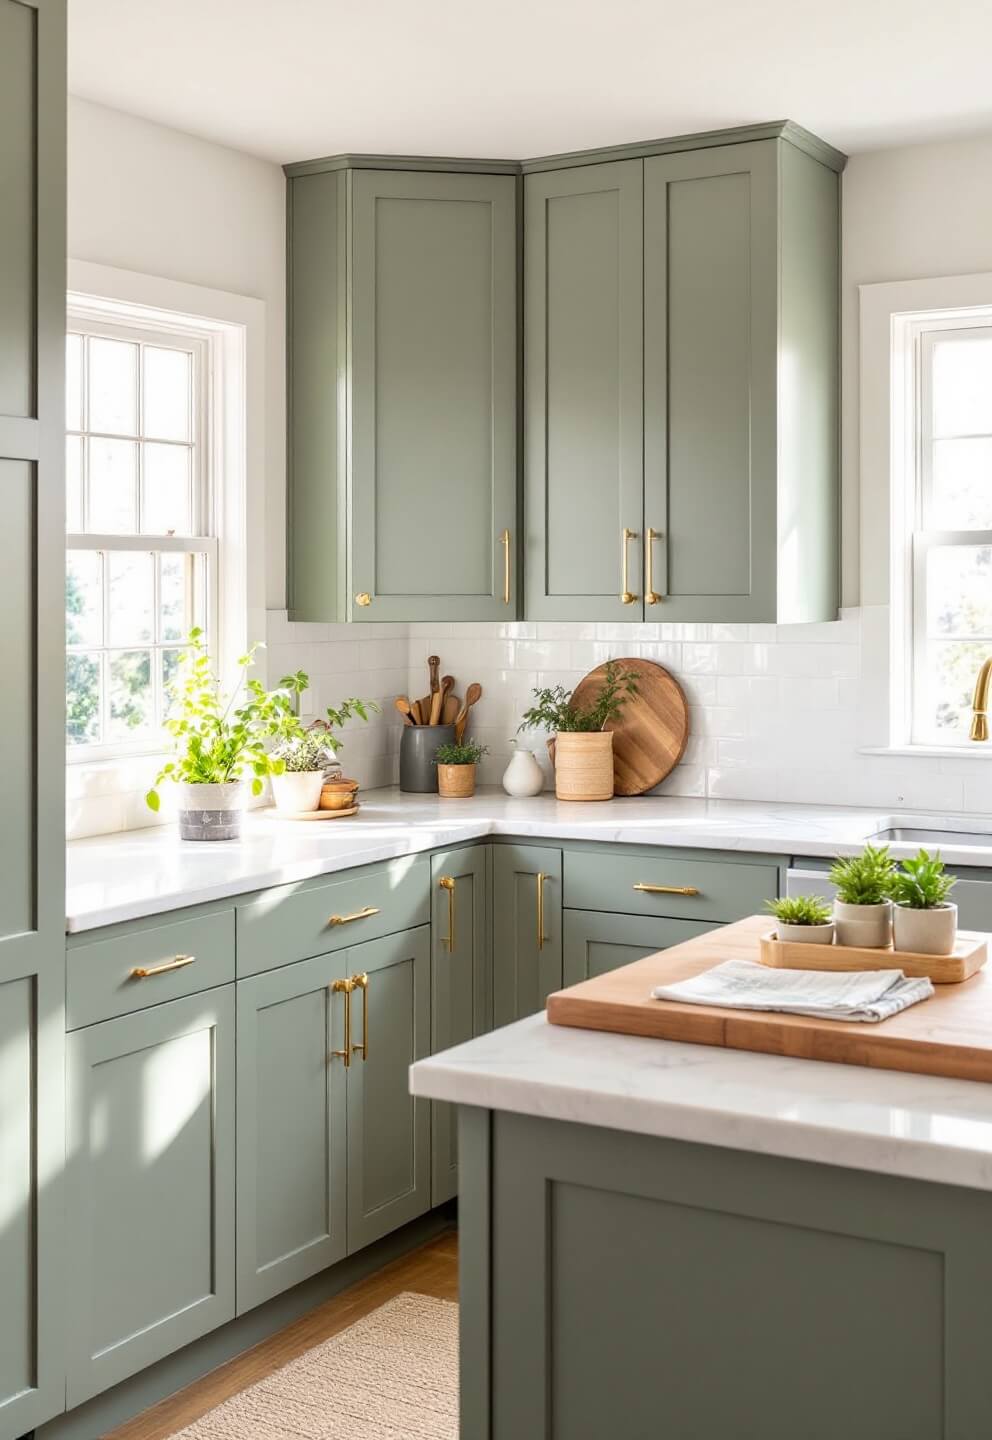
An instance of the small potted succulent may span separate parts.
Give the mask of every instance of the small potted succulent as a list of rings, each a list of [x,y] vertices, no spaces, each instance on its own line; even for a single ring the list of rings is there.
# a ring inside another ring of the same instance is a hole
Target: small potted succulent
[[[836,888],[837,895],[834,905],[834,922],[837,942],[842,945],[869,948],[886,948],[892,941],[892,915],[891,888],[895,870],[887,847],[866,846],[861,854],[837,859],[829,871],[829,878]]]
[[[775,899],[767,902],[767,908],[776,920],[777,939],[784,942],[798,942],[829,945],[833,943],[834,929],[829,903],[817,896],[800,895]]]
[[[922,848],[914,858],[903,860],[892,881],[891,892],[894,903],[893,919],[896,950],[930,955],[949,955],[953,953],[957,934],[958,908],[948,897],[957,879],[947,873],[939,853],[932,856]]]
[[[609,800],[614,794],[613,734],[606,726],[619,719],[626,700],[637,693],[636,674],[622,669],[619,662],[611,661],[606,664],[601,691],[591,705],[582,707],[572,704],[572,692],[560,686],[533,689],[535,704],[524,713],[519,730],[538,728],[552,732],[549,748],[555,769],[556,797],[561,800]]]
[[[437,771],[439,796],[450,798],[469,798],[475,793],[476,767],[484,755],[488,753],[488,748],[474,741],[458,742],[452,741],[438,747],[435,757]]]

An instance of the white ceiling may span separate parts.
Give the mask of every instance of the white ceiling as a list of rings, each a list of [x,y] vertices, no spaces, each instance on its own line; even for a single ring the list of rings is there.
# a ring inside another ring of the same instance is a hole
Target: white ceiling
[[[992,130],[992,2],[986,0],[688,0],[366,0],[70,0],[70,90],[81,96],[281,162],[347,151],[514,158],[791,117],[847,152]]]

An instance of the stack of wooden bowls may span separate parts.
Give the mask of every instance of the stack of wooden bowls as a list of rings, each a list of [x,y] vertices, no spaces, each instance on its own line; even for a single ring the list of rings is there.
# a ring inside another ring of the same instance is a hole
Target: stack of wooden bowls
[[[357,781],[338,776],[325,781],[322,787],[319,808],[323,810],[346,810],[357,808],[359,785]]]

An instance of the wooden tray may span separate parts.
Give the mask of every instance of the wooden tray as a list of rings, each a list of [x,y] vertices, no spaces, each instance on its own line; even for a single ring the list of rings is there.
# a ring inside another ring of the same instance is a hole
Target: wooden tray
[[[911,977],[927,976],[936,984],[962,983],[985,965],[987,958],[987,936],[983,933],[959,931],[952,955],[939,956],[894,950],[892,946],[882,949],[779,941],[773,932],[760,936],[758,960],[769,967],[839,972],[846,971],[859,972],[898,968]]]
[[[761,936],[767,932],[768,917],[750,917],[550,996],[547,1017],[554,1024],[915,1073],[992,1082],[992,972],[984,968],[959,985],[944,985],[931,998],[877,1024],[833,1021],[771,1012],[740,1011],[651,999],[651,988],[697,975],[728,959],[757,960]]]
[[[620,658],[616,663],[637,675],[638,694],[624,703],[620,720],[608,727],[614,733],[614,793],[618,795],[641,795],[654,787],[674,769],[684,753],[689,733],[689,713],[686,698],[677,680],[663,667],[650,661],[636,658]],[[602,686],[606,667],[602,664],[583,678],[575,690],[572,701],[583,706],[593,703]]]
[[[274,807],[266,809],[264,813],[270,819],[290,821],[313,821],[332,820],[349,817],[358,813],[360,806],[356,805],[350,808],[334,810],[319,809],[310,811],[297,812],[281,811]]]

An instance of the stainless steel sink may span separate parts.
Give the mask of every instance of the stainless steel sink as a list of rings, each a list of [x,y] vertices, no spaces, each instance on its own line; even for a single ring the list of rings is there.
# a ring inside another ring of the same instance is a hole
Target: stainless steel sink
[[[936,847],[943,845],[966,846],[992,848],[992,837],[990,833],[897,826],[881,830],[868,838],[872,844],[913,844]]]

